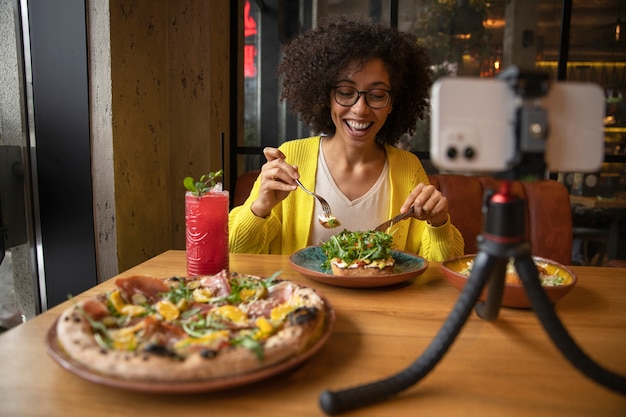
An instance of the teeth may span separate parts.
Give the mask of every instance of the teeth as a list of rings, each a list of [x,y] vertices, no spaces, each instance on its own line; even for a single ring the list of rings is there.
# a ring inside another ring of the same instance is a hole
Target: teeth
[[[350,127],[351,128],[357,130],[364,129],[368,128],[370,124],[368,123],[360,123],[351,121],[347,121],[347,123]]]

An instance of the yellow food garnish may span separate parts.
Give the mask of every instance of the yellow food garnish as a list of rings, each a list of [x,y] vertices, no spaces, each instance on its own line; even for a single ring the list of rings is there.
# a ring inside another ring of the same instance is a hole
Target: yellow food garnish
[[[240,292],[240,297],[243,303],[244,302],[252,301],[263,298],[267,293],[267,289],[263,286],[256,288],[242,289]]]
[[[121,313],[128,316],[135,317],[143,314],[147,311],[145,307],[131,304],[127,304],[122,307]]]
[[[185,298],[181,298],[176,304],[177,309],[182,312],[187,310],[189,307],[189,303],[187,299]]]
[[[118,350],[126,350],[131,351],[136,349],[137,344],[137,340],[135,334],[130,332],[125,332],[119,331],[111,335],[113,340],[113,347]]]
[[[212,293],[209,289],[202,287],[204,288],[199,288],[195,289],[192,293],[192,298],[197,302],[201,303],[205,303],[209,302],[212,297]]]
[[[275,307],[271,310],[270,317],[271,321],[282,321],[290,313],[296,309],[296,307],[289,303],[284,303]]]
[[[109,300],[115,309],[119,314],[125,315],[133,317],[138,316],[145,313],[146,311],[145,307],[132,304],[126,304],[122,298],[119,290],[115,290],[109,294]]]
[[[171,321],[175,320],[179,317],[180,313],[179,309],[172,302],[165,300],[161,300],[156,305],[156,309],[158,313],[162,316],[165,321]]]
[[[274,332],[274,328],[270,322],[264,317],[259,317],[256,321],[256,325],[258,330],[254,336],[255,339],[258,340],[266,338]]]
[[[119,290],[115,290],[109,294],[109,300],[115,309],[118,313],[122,314],[122,310],[125,304],[121,296],[121,294]]]
[[[199,282],[201,281],[196,280],[192,281],[187,284],[187,288],[191,289],[195,289],[200,287],[201,283]]]
[[[219,330],[221,331],[216,331],[206,334],[201,337],[197,338],[193,337],[187,337],[175,343],[174,347],[177,349],[180,348],[191,345],[202,345],[215,346],[223,341],[228,340],[229,334],[228,330]]]
[[[244,322],[247,316],[245,312],[235,306],[229,305],[225,305],[216,308],[211,311],[211,314],[214,314],[226,319],[234,323],[239,323]]]
[[[113,348],[120,350],[127,350],[131,351],[136,349],[137,343],[136,332],[142,330],[145,326],[145,320],[142,320],[133,326],[125,328],[117,329],[112,329],[108,332],[113,341]]]

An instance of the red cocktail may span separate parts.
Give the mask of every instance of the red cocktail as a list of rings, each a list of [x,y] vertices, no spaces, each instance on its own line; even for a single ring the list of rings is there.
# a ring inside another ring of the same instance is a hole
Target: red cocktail
[[[189,192],[185,193],[186,219],[186,238],[187,272],[189,276],[215,274],[229,267],[228,230],[229,191],[213,191],[198,197]]]

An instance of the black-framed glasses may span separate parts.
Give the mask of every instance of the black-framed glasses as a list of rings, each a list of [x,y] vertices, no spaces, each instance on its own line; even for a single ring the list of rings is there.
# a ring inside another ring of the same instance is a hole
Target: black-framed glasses
[[[380,109],[385,107],[390,103],[391,91],[386,89],[374,88],[366,91],[362,91],[350,86],[336,86],[334,89],[334,100],[340,105],[346,107],[350,107],[357,103],[362,94],[364,95],[366,103],[371,109]]]

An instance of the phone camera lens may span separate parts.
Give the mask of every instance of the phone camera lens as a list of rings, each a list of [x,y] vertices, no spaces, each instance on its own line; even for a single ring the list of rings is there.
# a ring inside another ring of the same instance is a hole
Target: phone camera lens
[[[467,147],[469,148],[465,148],[464,152],[464,156],[468,159],[473,159],[475,155],[475,152],[473,148],[471,147]]]
[[[446,155],[451,159],[455,159],[458,153],[456,148],[454,147],[449,147],[447,150]]]

